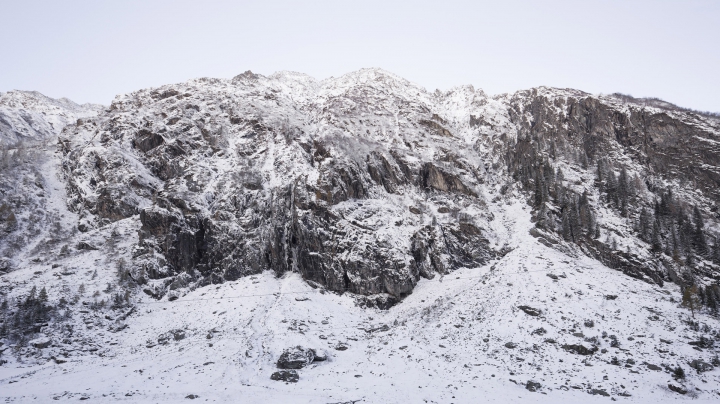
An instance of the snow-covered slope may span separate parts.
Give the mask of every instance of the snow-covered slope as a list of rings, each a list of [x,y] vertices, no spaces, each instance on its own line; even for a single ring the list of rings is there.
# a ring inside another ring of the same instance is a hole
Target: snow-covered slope
[[[33,208],[17,223],[34,228],[32,240],[17,241],[0,282],[3,300],[1,396],[21,402],[88,398],[100,402],[172,402],[194,399],[223,402],[394,403],[417,402],[532,402],[717,400],[720,393],[717,304],[720,299],[718,233],[719,124],[717,118],[618,96],[595,96],[574,90],[542,88],[491,97],[469,86],[433,93],[381,69],[368,69],[321,81],[291,71],[262,76],[247,72],[232,79],[199,79],[118,96],[106,111],[65,128],[58,140],[58,154],[42,163],[28,163],[41,179],[37,196],[48,208]]]

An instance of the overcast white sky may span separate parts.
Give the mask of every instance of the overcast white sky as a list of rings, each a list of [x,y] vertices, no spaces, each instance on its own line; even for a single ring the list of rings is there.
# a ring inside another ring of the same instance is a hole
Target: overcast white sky
[[[321,79],[346,73],[365,67],[381,67],[432,90],[470,83],[492,95],[541,85],[576,88],[593,93],[621,92],[637,96],[655,96],[685,107],[720,112],[720,0],[645,1],[404,1],[246,1],[180,0],[64,1],[0,0],[0,92],[14,89],[37,90],[53,97],[65,96],[76,101],[109,104],[115,94],[200,77],[231,77],[246,70],[266,75],[281,70],[300,71]]]

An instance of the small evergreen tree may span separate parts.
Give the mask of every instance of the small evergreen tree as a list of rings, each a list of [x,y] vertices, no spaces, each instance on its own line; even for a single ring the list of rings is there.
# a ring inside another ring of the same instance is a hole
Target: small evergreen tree
[[[610,170],[607,174],[606,188],[605,190],[607,198],[608,203],[609,203],[616,207],[619,207],[618,194],[618,183],[616,175]]]
[[[662,244],[660,229],[659,221],[656,219],[653,223],[652,234],[651,238],[652,250],[657,253],[662,252],[663,249]]]
[[[641,239],[649,243],[652,229],[652,218],[650,214],[647,209],[643,207],[640,214],[638,226],[638,231]]]
[[[564,241],[573,241],[572,234],[572,228],[570,222],[569,213],[566,207],[562,212],[561,231]]]
[[[704,223],[701,212],[696,205],[693,210],[693,215],[694,227],[692,237],[693,235],[693,246],[698,254],[702,256],[707,256],[707,245],[704,233]]]
[[[620,172],[618,179],[617,196],[620,210],[623,217],[627,217],[628,213],[629,190],[628,177],[627,170],[623,167]]]
[[[699,309],[700,305],[700,299],[697,286],[693,285],[694,286],[685,287],[682,292],[682,305],[687,308],[691,310],[692,316],[695,319],[695,311]]]
[[[711,287],[707,288],[706,289],[706,302],[705,304],[713,315],[717,315],[718,311],[718,303],[717,299],[715,295],[715,288]]]
[[[47,304],[48,300],[48,295],[45,287],[43,287],[39,293],[38,297],[38,301],[43,304]]]
[[[544,180],[542,174],[538,174],[535,179],[534,202],[534,207],[540,207],[546,200],[544,196],[543,188],[545,187]]]

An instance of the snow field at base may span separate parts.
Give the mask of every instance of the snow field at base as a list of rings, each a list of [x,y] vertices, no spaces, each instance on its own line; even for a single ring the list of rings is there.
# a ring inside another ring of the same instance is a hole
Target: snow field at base
[[[585,257],[574,259],[539,244],[529,234],[529,212],[514,204],[492,222],[514,236],[509,244],[518,248],[481,268],[464,269],[430,280],[421,280],[413,293],[388,311],[358,308],[350,294],[338,295],[311,288],[296,273],[277,278],[271,272],[198,289],[172,302],[144,298],[127,320],[128,328],[114,334],[102,328],[78,328],[78,337],[105,345],[98,355],[78,348],[65,364],[7,364],[0,369],[0,395],[6,402],[42,402],[72,400],[88,397],[93,402],[177,402],[194,393],[201,402],[255,402],[331,403],[358,400],[363,403],[566,402],[608,402],[610,398],[586,393],[591,389],[604,390],[617,400],[631,402],[669,402],[686,398],[666,389],[669,382],[676,384],[667,372],[651,370],[644,364],[682,366],[688,375],[684,385],[697,400],[715,401],[720,387],[718,369],[699,375],[686,364],[697,357],[709,361],[708,353],[695,351],[687,342],[699,338],[680,321],[689,317],[687,311],[678,307],[679,289],[670,283],[663,288],[635,280]],[[293,384],[269,380],[283,349],[298,345],[328,353],[328,359],[298,371],[301,380]],[[560,348],[566,344],[592,345],[584,339],[597,336],[601,350],[590,356],[575,355]],[[79,268],[93,268],[103,253],[91,250],[78,256],[73,264]],[[159,346],[158,335],[183,328],[186,338]],[[98,270],[97,286],[112,280],[112,270]],[[518,309],[522,304],[543,311],[537,318]],[[617,336],[620,348],[612,348],[601,332]],[[543,385],[538,393],[524,389],[530,379]],[[34,272],[24,270],[10,273],[17,278]],[[530,334],[541,327],[547,331],[543,336]],[[617,300],[607,300],[604,295],[617,295]],[[593,320],[593,327],[585,327],[585,320]],[[614,356],[621,365],[609,364]],[[698,314],[698,322],[709,320]],[[636,362],[625,368],[629,358]],[[347,350],[334,349],[342,344]]]

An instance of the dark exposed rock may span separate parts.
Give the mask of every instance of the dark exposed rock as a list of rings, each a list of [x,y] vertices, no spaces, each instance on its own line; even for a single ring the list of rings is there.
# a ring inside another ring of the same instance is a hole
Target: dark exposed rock
[[[363,296],[358,296],[356,300],[357,304],[361,307],[372,308],[376,308],[382,310],[387,310],[396,304],[397,304],[398,300],[397,298],[391,295],[387,294],[375,294],[377,295]]]
[[[178,329],[171,331],[171,332],[173,336],[173,339],[177,341],[181,340],[185,338],[185,331],[180,329]]]
[[[599,395],[607,397],[611,396],[610,395],[606,390],[602,389],[592,389],[588,390],[588,393],[592,395]]]
[[[171,340],[178,341],[183,340],[186,335],[184,330],[180,329],[175,329],[159,335],[158,338],[158,344],[163,345],[168,344]]]
[[[300,346],[295,347],[286,349],[281,355],[277,361],[276,366],[281,369],[300,369],[312,363],[315,359],[315,350],[304,348]]]
[[[701,359],[694,359],[696,360],[691,361],[689,365],[699,373],[701,373],[713,370],[714,366],[706,362]]]
[[[98,250],[98,248],[87,242],[79,242],[76,247],[79,250]]]
[[[296,370],[282,370],[274,372],[271,376],[271,380],[279,381],[283,381],[291,383],[295,383],[299,381],[299,376]]]
[[[531,332],[531,335],[539,335],[541,336],[546,334],[548,332],[542,327],[540,327]]]
[[[421,185],[425,188],[431,188],[439,191],[450,192],[457,192],[473,196],[477,195],[471,190],[456,176],[448,173],[437,167],[431,163],[425,163],[420,171]]]
[[[133,142],[134,146],[144,152],[147,152],[159,146],[164,143],[164,139],[161,135],[153,133],[145,129],[141,129],[137,134]]]
[[[711,339],[705,337],[701,337],[699,340],[693,341],[688,342],[689,345],[696,346],[702,348],[710,348],[714,346],[714,341]]]
[[[314,354],[315,354],[314,358],[314,362],[323,362],[328,360],[328,355],[327,353],[323,351],[313,350]]]
[[[530,380],[526,382],[526,389],[532,392],[536,392],[542,388],[542,385],[538,382]]]
[[[540,316],[543,312],[539,309],[533,308],[529,306],[523,305],[519,306],[518,307],[518,308],[527,314],[535,317]]]
[[[687,394],[687,390],[679,386],[669,383],[668,386],[668,388],[672,391],[677,393],[683,395]]]
[[[588,348],[582,345],[578,344],[566,344],[561,347],[566,351],[574,354],[583,355],[591,355],[595,353],[599,348],[595,347]]]

